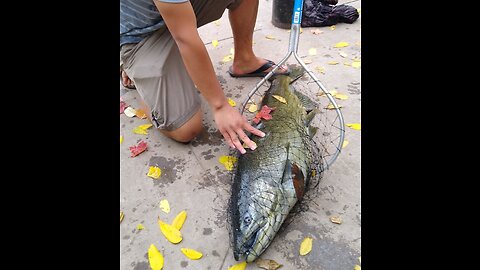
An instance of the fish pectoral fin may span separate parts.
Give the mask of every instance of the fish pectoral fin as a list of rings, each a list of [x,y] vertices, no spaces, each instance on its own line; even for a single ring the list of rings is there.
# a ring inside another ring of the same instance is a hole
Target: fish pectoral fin
[[[294,186],[297,198],[299,200],[302,198],[305,192],[305,180],[304,175],[302,171],[298,166],[297,164],[293,164],[291,168],[292,168],[292,172],[291,170],[292,176],[293,186]]]
[[[285,165],[285,168],[283,174],[282,180],[282,184],[284,184],[288,182],[288,181],[292,181],[295,192],[298,200],[299,199],[300,200],[303,196],[305,192],[305,178],[304,174],[300,168],[296,163],[293,163],[287,158]]]

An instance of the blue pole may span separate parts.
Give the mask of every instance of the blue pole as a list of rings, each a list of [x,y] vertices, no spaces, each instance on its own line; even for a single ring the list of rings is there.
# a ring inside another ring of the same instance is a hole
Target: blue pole
[[[294,5],[292,17],[292,24],[300,24],[301,22],[303,7],[303,0],[295,0],[294,3]]]

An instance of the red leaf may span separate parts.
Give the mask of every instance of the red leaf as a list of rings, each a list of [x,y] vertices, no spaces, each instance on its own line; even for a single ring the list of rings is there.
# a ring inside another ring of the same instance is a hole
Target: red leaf
[[[136,145],[129,147],[130,150],[132,155],[130,156],[133,157],[134,157],[145,151],[147,148],[147,143],[142,140],[138,145]]]
[[[261,109],[255,116],[252,121],[256,124],[258,124],[262,118],[266,120],[268,120],[272,119],[272,115],[270,115],[270,112],[276,109],[273,107],[271,108],[266,105],[264,105]]]
[[[128,106],[124,101],[121,101],[120,104],[120,113],[121,115]]]

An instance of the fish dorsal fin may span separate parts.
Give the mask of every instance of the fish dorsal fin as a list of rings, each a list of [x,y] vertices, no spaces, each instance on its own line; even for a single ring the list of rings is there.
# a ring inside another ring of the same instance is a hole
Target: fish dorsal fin
[[[296,90],[295,89],[294,94],[299,98],[300,102],[307,112],[307,113],[317,108],[317,103],[312,100],[307,96]]]

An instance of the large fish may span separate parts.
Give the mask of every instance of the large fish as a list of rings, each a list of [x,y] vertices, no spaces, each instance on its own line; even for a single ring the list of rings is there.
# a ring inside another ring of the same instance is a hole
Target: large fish
[[[316,156],[312,139],[316,129],[309,125],[317,110],[312,107],[313,102],[305,96],[294,90],[290,83],[292,79],[287,76],[278,76],[273,82],[263,99],[262,104],[274,109],[271,113],[272,118],[268,120],[263,119],[256,127],[263,131],[267,135],[262,138],[255,136],[251,136],[252,140],[256,142],[257,146],[256,150],[252,151],[248,149],[246,153],[239,156],[232,186],[232,193],[230,201],[230,217],[234,256],[236,260],[244,259],[248,262],[252,262],[265,251],[272,241],[290,211],[297,202],[302,199],[311,178],[322,169],[313,160],[320,160]],[[285,99],[285,103],[279,100]]]

